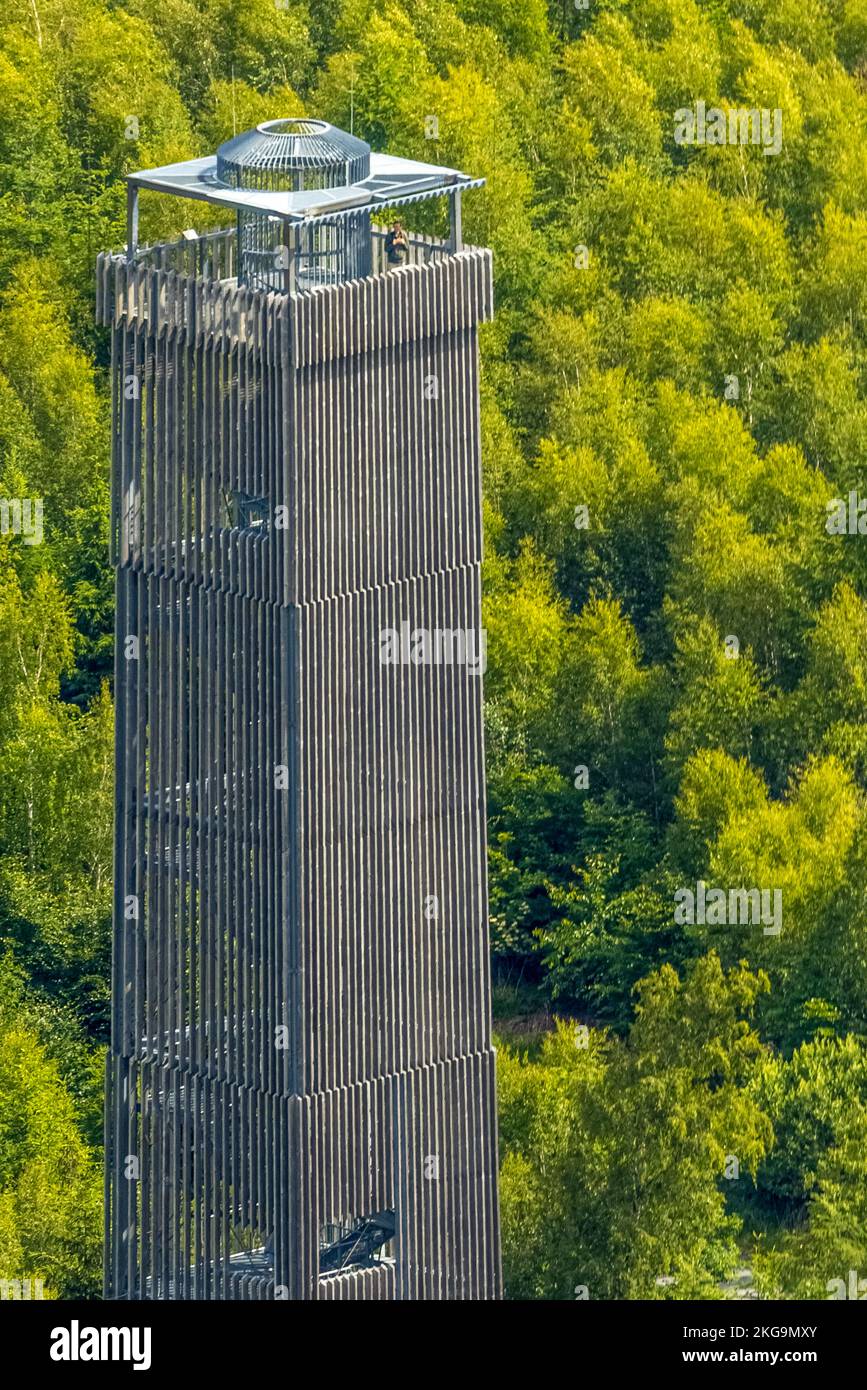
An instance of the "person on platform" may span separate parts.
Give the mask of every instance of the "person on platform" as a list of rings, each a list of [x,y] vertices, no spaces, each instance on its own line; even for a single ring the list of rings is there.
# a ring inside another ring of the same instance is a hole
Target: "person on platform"
[[[406,264],[409,250],[406,234],[400,221],[396,219],[386,237],[385,246],[386,256],[389,267],[398,267]]]

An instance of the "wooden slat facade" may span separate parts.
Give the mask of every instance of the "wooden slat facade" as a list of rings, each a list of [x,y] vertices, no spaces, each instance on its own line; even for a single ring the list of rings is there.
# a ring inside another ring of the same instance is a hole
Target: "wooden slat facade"
[[[117,580],[117,796],[112,1027],[106,1110],[106,1295],[113,1298],[468,1299],[500,1297],[496,1136],[485,865],[482,679],[463,663],[383,665],[379,653],[384,629],[480,631],[481,527],[477,327],[492,314],[491,253],[473,248],[298,296],[268,294],[173,269],[168,249],[154,248],[139,261],[99,257],[97,314],[112,332],[113,450],[112,548]],[[320,1228],[389,1209],[398,1223],[392,1260],[338,1274],[319,1275]]]

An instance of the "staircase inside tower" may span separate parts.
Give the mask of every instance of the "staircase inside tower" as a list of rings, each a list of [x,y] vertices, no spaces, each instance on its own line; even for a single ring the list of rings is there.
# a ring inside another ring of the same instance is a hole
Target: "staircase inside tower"
[[[341,1223],[330,1223],[322,1227],[320,1235],[320,1276],[338,1274],[353,1269],[370,1267],[388,1258],[387,1249],[395,1234],[396,1225],[395,1212],[391,1210],[384,1210],[362,1218],[351,1218]]]

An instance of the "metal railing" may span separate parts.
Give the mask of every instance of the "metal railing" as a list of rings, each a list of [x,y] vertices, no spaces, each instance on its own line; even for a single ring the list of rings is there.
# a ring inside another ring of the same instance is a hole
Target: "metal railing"
[[[219,230],[172,242],[138,247],[134,264],[152,269],[167,270],[192,277],[221,281],[234,279],[237,273],[237,234],[234,228]]]
[[[234,282],[238,272],[238,238],[235,228],[227,228],[172,242],[138,247],[134,260],[135,266],[170,271],[195,278],[202,278],[217,282]],[[449,243],[436,237],[407,232],[408,252],[405,265],[425,265],[451,254]],[[396,269],[387,262],[385,245],[388,229],[374,224],[371,228],[371,275],[377,276]],[[307,273],[301,264],[297,280],[299,290],[310,289],[327,282],[327,278]],[[301,256],[302,263],[308,258]]]

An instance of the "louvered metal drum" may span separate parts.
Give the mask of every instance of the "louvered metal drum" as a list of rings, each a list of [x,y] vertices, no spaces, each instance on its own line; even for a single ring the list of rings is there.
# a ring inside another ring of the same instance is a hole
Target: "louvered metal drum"
[[[324,121],[298,118],[268,121],[222,145],[217,152],[217,176],[222,183],[236,189],[303,193],[319,189],[341,188],[364,181],[370,174],[370,145]],[[297,232],[297,244],[286,244],[283,222],[272,215],[244,211],[238,213],[239,283],[266,290],[283,290],[288,258],[294,255],[298,289],[310,289],[363,277],[370,273],[371,249],[370,214],[362,211],[330,220],[326,218]]]

